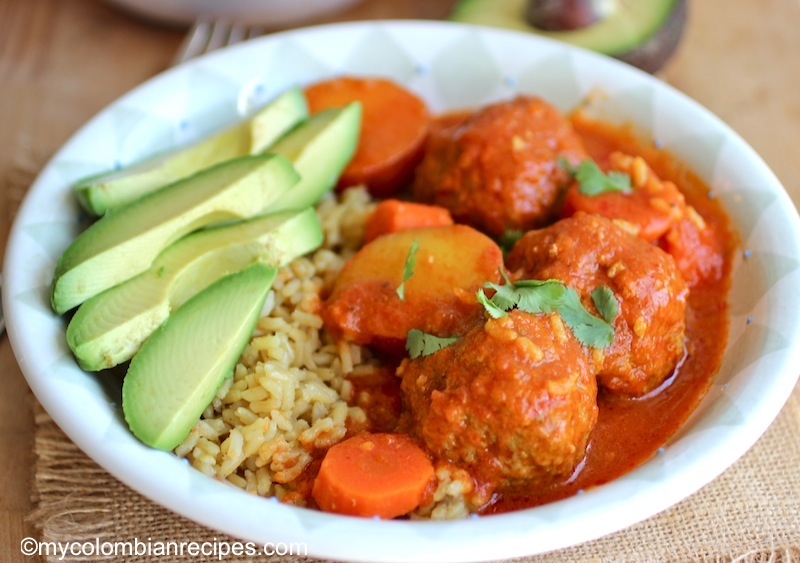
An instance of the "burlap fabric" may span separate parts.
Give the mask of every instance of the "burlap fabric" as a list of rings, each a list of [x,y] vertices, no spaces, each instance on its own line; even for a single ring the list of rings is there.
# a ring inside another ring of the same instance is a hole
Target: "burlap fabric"
[[[696,494],[663,513],[616,534],[564,550],[518,560],[527,562],[552,561],[735,561],[739,562],[800,561],[800,390],[799,386],[772,426],[747,454],[717,479]],[[36,408],[37,430],[35,448],[38,457],[35,478],[37,508],[29,518],[41,531],[41,541],[131,541],[135,538],[156,542],[197,542],[233,539],[198,525],[159,506],[123,485],[88,458],[67,438],[37,403]],[[217,559],[162,557],[157,561],[212,561]],[[289,557],[274,557],[275,561],[318,561]],[[84,556],[65,560],[92,561]],[[224,561],[246,561],[227,557]]]
[[[567,549],[518,561],[734,561],[739,562],[800,561],[800,385],[768,431],[747,454],[718,478],[699,492],[661,514],[616,534]],[[34,400],[36,429],[35,450],[37,457],[34,479],[35,508],[29,520],[40,530],[41,541],[67,542],[108,541],[190,542],[234,541],[224,535],[202,527],[151,502],[113,478],[78,449]],[[22,147],[19,163],[7,180],[6,193],[13,200],[19,198],[43,162],[45,152],[28,145]],[[187,556],[182,558],[159,557],[158,562],[218,560]],[[317,561],[310,558],[274,557],[276,561]],[[109,559],[66,556],[66,561],[88,561]],[[9,210],[16,209],[16,201],[10,201]],[[357,545],[357,538],[347,538],[348,542]],[[224,561],[247,561],[231,557]],[[47,560],[59,560],[60,554]]]

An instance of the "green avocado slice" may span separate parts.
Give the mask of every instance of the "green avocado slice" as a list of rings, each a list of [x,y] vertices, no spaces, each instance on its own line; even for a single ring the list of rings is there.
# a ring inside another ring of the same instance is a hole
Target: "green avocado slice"
[[[222,276],[239,270],[256,261],[275,267],[281,266],[319,246],[324,238],[316,212],[310,207],[304,210],[272,214],[192,233],[174,243],[162,252],[147,271],[107,290],[83,303],[72,318],[66,331],[67,341],[81,367],[90,371],[107,369],[130,359],[149,335],[190,298]]]
[[[130,363],[122,388],[122,404],[124,416],[133,434],[150,447],[171,451],[185,438],[226,378],[231,376],[235,366],[254,329],[276,273],[275,269],[260,263],[255,263],[238,272],[221,278],[190,299],[149,337]]]
[[[271,154],[240,157],[217,165],[146,195],[130,203],[110,211],[79,235],[65,251],[56,265],[51,300],[54,311],[61,314],[115,285],[147,270],[161,251],[182,236],[199,228],[220,222],[250,217],[267,212],[271,204],[299,180],[298,174],[285,158]]]
[[[249,154],[257,154],[273,144],[307,118],[309,111],[307,101],[303,92],[299,87],[295,86],[285,91],[253,116],[248,122],[250,139]]]
[[[287,157],[301,176],[300,182],[275,202],[274,210],[299,209],[316,203],[322,195],[334,186],[342,172],[353,156],[357,147],[361,126],[361,103],[353,102],[342,108],[332,108],[313,115],[275,143],[267,151]]]
[[[619,0],[608,2],[609,12],[596,23],[583,28],[566,31],[548,31],[534,27],[526,19],[527,0],[462,0],[455,7],[448,18],[455,21],[517,30],[549,37],[612,56],[616,56],[633,50],[655,35],[666,23],[677,7],[683,0]]]
[[[248,119],[220,132],[206,137],[192,144],[157,155],[117,171],[105,173],[82,180],[74,187],[77,197],[83,208],[92,215],[99,216],[111,209],[130,202],[147,193],[215,164],[240,156],[259,153],[308,116],[308,107],[304,94],[297,86],[282,93]]]

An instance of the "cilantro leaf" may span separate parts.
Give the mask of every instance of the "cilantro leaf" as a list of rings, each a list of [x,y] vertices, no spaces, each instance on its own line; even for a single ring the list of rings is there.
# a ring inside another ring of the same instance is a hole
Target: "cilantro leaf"
[[[483,305],[486,311],[494,318],[499,318],[503,317],[507,315],[506,309],[499,306],[487,297],[483,289],[479,289],[477,293],[477,299],[479,303]]]
[[[558,312],[579,341],[584,345],[597,348],[605,348],[612,343],[614,336],[614,329],[608,322],[593,315],[587,311],[581,302],[579,296],[575,290],[567,287],[557,308]]]
[[[512,249],[519,239],[523,237],[526,231],[514,229],[510,229],[505,231],[498,241],[498,244],[505,253],[509,252]]]
[[[495,292],[490,300],[481,289],[481,292],[484,299],[491,302],[491,304],[505,311],[514,307],[518,301],[519,297],[513,285],[500,285],[489,282],[484,284],[484,288],[489,289],[493,289]]]
[[[607,347],[612,343],[614,336],[614,329],[611,323],[618,312],[618,302],[609,288],[601,285],[591,293],[594,302],[603,319],[592,315],[583,305],[577,292],[556,279],[542,280],[522,280],[512,283],[501,270],[505,283],[501,285],[488,282],[483,287],[493,289],[495,293],[490,300],[481,288],[475,296],[492,318],[500,318],[507,315],[507,311],[515,308],[531,314],[557,312],[583,345],[593,347]]]
[[[410,245],[408,253],[404,264],[402,281],[395,291],[402,302],[404,299],[404,284],[413,276],[416,263],[416,255],[419,249],[419,244],[417,239],[413,239]]]
[[[624,193],[629,193],[633,191],[630,175],[624,172],[616,171],[611,170],[606,175],[608,180],[618,191],[622,191]]]
[[[515,286],[508,278],[504,270],[500,267],[500,272],[505,284],[500,285],[489,282],[485,283],[484,287],[488,289],[494,289],[495,292],[491,299],[491,303],[504,311],[513,308],[517,303],[519,299]],[[486,297],[484,293],[484,298]]]
[[[586,195],[593,196],[609,192],[615,192],[630,193],[632,189],[630,177],[628,174],[617,171],[611,171],[607,174],[603,173],[594,161],[587,159],[582,161],[577,168],[573,167],[563,157],[559,160],[559,164],[573,176],[579,182],[578,189],[581,194]]]
[[[632,189],[629,175],[619,172],[612,172],[608,175],[604,174],[594,162],[588,159],[581,162],[575,174],[575,178],[579,183],[579,192],[585,195],[598,195],[602,193],[618,191],[625,193],[630,193]]]
[[[558,165],[572,176],[574,177],[576,173],[576,169],[570,162],[567,158],[563,156],[559,156],[558,161]]]
[[[609,324],[613,323],[619,311],[619,302],[611,290],[611,289],[603,285],[598,287],[592,292],[591,296],[598,311]]]
[[[548,280],[544,281],[536,280],[522,280],[516,284],[520,298],[517,305],[520,310],[531,313],[550,313],[555,310],[565,290],[565,286],[557,280]]]
[[[450,337],[438,337],[424,332],[417,329],[411,329],[407,334],[406,349],[409,353],[410,358],[414,359],[420,356],[428,356],[454,343],[459,339],[458,335]]]

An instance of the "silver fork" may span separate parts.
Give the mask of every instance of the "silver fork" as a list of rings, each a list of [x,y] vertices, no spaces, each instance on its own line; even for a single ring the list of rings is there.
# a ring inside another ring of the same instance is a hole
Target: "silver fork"
[[[262,35],[265,30],[257,26],[251,26],[222,19],[207,19],[203,18],[196,21],[188,32],[173,60],[173,66],[202,54],[252,38]]]

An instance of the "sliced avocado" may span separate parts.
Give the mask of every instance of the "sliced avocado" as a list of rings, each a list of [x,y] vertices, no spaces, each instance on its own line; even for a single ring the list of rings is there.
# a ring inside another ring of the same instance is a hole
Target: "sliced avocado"
[[[587,0],[571,2],[532,0],[461,0],[454,8],[449,17],[453,21],[491,26],[533,33],[566,42],[625,60],[650,72],[656,70],[673,52],[679,41],[686,17],[685,0]],[[560,26],[566,28],[582,22],[589,25],[572,29],[552,30]],[[648,42],[652,42],[646,52],[635,56]]]
[[[319,246],[324,238],[316,212],[311,208],[263,216],[222,226],[205,229],[188,235],[165,249],[146,272],[111,288],[83,303],[72,318],[67,329],[67,341],[81,367],[90,371],[107,369],[130,359],[149,335],[190,298],[222,276],[239,270],[256,261],[275,267],[281,266]]]
[[[250,119],[249,126],[251,140],[249,150],[249,154],[257,154],[273,144],[288,132],[308,117],[309,111],[307,101],[303,92],[299,87],[292,87],[281,94]]]
[[[358,142],[361,123],[361,103],[353,102],[342,108],[328,109],[313,115],[278,141],[267,151],[285,156],[295,167],[301,177],[300,182],[275,202],[273,210],[300,209],[316,203],[322,195],[333,187],[344,169],[354,155]]]
[[[147,270],[161,251],[180,237],[201,227],[223,221],[250,217],[266,212],[271,204],[297,182],[299,177],[290,163],[283,157],[269,154],[240,157],[214,166],[110,211],[78,236],[66,250],[56,265],[51,300],[53,309],[60,314],[115,285]]]
[[[307,102],[301,90],[296,87],[286,91],[267,104],[249,119],[187,146],[155,156],[120,170],[91,177],[80,182],[75,186],[76,194],[83,208],[91,214],[98,216],[113,208],[129,202],[149,192],[208,167],[239,156],[259,153],[308,116]]]
[[[276,273],[275,269],[260,263],[255,263],[240,271],[223,277],[191,298],[149,337],[130,363],[122,388],[122,405],[125,418],[133,434],[147,445],[164,450],[172,450],[182,442],[227,377],[231,376],[236,363],[251,336]]]

